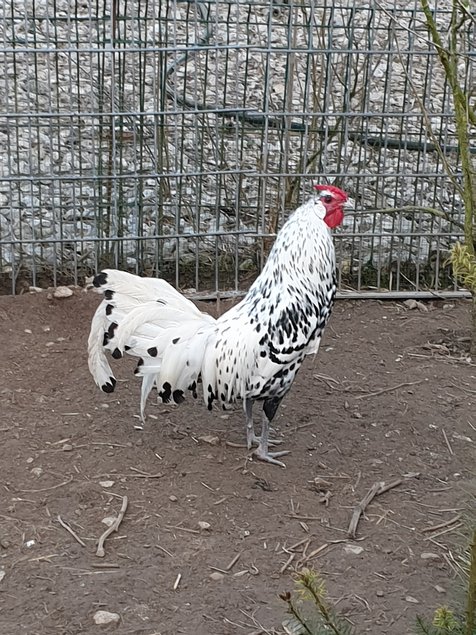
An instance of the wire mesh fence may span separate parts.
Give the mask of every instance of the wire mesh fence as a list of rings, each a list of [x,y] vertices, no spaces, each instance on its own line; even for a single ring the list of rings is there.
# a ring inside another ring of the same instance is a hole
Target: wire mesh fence
[[[183,1],[171,0],[5,0],[0,9],[0,286],[9,293],[29,284],[83,283],[84,277],[103,266],[120,267],[143,275],[161,275],[192,294],[242,291],[259,270],[282,219],[312,192],[312,182],[337,183],[356,200],[356,208],[336,236],[340,291],[361,294],[383,290],[392,293],[458,292],[446,263],[450,243],[461,235],[462,205],[454,182],[447,175],[445,162],[458,174],[458,150],[449,91],[425,27],[418,1],[238,0]],[[461,70],[469,92],[474,81],[474,25],[469,20],[462,46],[468,46]],[[439,0],[434,13],[444,29],[449,19],[449,4]]]

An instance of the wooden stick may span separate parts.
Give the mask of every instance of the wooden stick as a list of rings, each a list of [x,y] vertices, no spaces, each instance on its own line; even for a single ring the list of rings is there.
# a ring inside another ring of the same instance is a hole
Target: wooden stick
[[[35,493],[53,490],[66,485],[70,483],[73,479],[73,476],[70,476],[70,478],[56,485],[39,489],[19,489],[18,491],[26,493]]]
[[[422,533],[437,531],[438,530],[449,526],[459,521],[461,517],[461,514],[459,514],[447,521],[422,529]]]
[[[319,516],[306,516],[295,514],[287,514],[286,516],[292,519],[307,521],[313,521],[311,520],[321,521],[323,517]]]
[[[450,455],[454,455],[454,452],[447,436],[446,432],[443,427],[442,429],[442,433],[447,446],[449,451]]]
[[[385,393],[396,390],[403,387],[407,386],[411,386],[419,384],[423,382],[423,380],[420,380],[412,382],[404,382],[394,386],[382,389],[377,391],[356,396],[354,399],[358,400],[370,397],[378,396]]]
[[[303,557],[299,563],[299,567],[301,567],[306,564],[309,560],[313,558],[323,551],[329,547],[329,543],[324,543],[324,544],[317,548],[312,551],[308,554],[307,555],[303,553]]]
[[[444,529],[443,529],[432,536],[428,536],[423,540],[429,540],[433,542],[437,542],[433,539],[440,536],[456,530],[463,526],[463,523],[460,522]]]
[[[155,547],[167,554],[169,556],[173,558],[175,556],[172,553],[165,548],[160,545],[156,544]]]
[[[377,496],[378,495],[382,494],[400,485],[403,481],[403,479],[396,479],[388,484],[388,485],[383,484],[382,488],[377,492]]]
[[[81,539],[67,523],[63,521],[60,515],[59,516],[58,514],[57,519],[60,525],[69,532],[72,536],[81,546],[86,547],[86,545]]]
[[[200,532],[201,531],[189,528],[178,526],[174,526],[168,525],[167,524],[166,529],[170,530],[175,529],[181,531],[183,531],[189,533],[199,534]]]
[[[237,554],[236,555],[231,561],[225,568],[225,571],[230,571],[237,562],[241,556],[242,552],[241,552]]]
[[[281,574],[285,572],[286,570],[290,565],[293,561],[296,556],[296,554],[295,553],[291,553],[291,554],[282,567],[281,566],[280,572]]]
[[[160,473],[153,474],[147,473],[143,471],[133,467],[130,467],[130,471],[131,470],[138,473],[135,475],[128,475],[131,476],[135,476],[139,478],[160,478],[164,476],[164,474],[159,472]]]
[[[100,537],[98,541],[98,545],[96,553],[96,556],[101,557],[105,556],[104,544],[106,539],[109,535],[115,531],[117,531],[124,517],[128,504],[128,497],[124,495],[122,503],[121,509],[117,517],[113,523]]]
[[[302,545],[308,541],[308,538],[303,538],[303,539],[295,543],[286,549],[290,552],[293,551],[298,547]]]
[[[358,524],[361,516],[369,504],[376,496],[388,491],[400,485],[403,481],[403,479],[398,479],[386,484],[382,481],[374,483],[365,496],[355,507],[348,530],[348,534],[351,538],[355,538]]]

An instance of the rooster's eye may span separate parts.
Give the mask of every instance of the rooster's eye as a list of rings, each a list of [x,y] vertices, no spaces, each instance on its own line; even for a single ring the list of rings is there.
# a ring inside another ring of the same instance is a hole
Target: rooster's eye
[[[322,197],[324,202],[328,204],[332,202],[333,198],[331,195],[324,195],[326,196]]]

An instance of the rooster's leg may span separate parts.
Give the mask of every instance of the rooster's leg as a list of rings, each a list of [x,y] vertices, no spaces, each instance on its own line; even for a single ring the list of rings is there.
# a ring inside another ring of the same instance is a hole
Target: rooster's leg
[[[285,467],[285,464],[276,458],[289,454],[289,451],[273,452],[268,452],[268,446],[271,441],[269,438],[269,425],[274,417],[282,398],[272,398],[265,400],[263,408],[261,436],[259,442],[258,448],[254,452],[255,456],[259,459],[270,463]]]
[[[262,437],[255,435],[253,418],[252,414],[253,402],[252,400],[246,400],[244,404],[245,415],[246,419],[246,431],[247,449],[250,450],[254,446],[259,446]],[[278,439],[268,439],[268,445],[278,445],[282,443],[282,440]]]
[[[253,445],[256,444],[256,436],[254,430],[254,425],[252,413],[253,404],[252,400],[245,400],[244,407],[245,411],[246,423],[246,429],[247,449],[250,450]]]

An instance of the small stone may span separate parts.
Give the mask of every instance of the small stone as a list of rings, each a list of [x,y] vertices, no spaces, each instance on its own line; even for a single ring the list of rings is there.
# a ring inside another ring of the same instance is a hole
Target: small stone
[[[404,600],[410,603],[417,604],[421,603],[418,600],[412,596],[406,596]]]
[[[34,458],[32,457],[30,457],[26,459],[26,463],[29,464],[33,462],[34,460]]]
[[[215,446],[219,444],[220,440],[219,441],[219,437],[211,435],[206,435],[198,437],[199,441]]]
[[[69,452],[73,450],[73,446],[70,444],[66,443],[62,446],[62,450],[66,452]]]
[[[364,548],[358,545],[346,544],[344,548],[345,553],[354,555],[358,555],[362,553],[364,550]]]
[[[73,295],[73,291],[68,287],[64,286],[59,286],[54,290],[53,295],[54,298],[60,299],[69,297]]]
[[[174,495],[170,495],[169,498],[170,501],[173,502],[177,502],[178,500],[178,498]]]
[[[361,413],[356,411],[357,412],[353,412],[351,416],[356,419],[360,419],[362,418],[362,414]]]
[[[29,292],[32,293],[39,293],[43,291],[43,289],[39,287],[35,286],[29,286]]]
[[[384,592],[381,590],[377,590],[376,592],[376,596],[379,597],[384,597]]]
[[[3,580],[6,574],[5,570],[3,569],[4,568],[0,569],[0,583]]]
[[[112,623],[117,623],[120,619],[120,615],[112,612],[101,610],[95,613],[93,617],[95,624],[100,625],[104,625]]]
[[[35,545],[35,540],[31,539],[32,540],[27,540],[24,544],[27,548],[31,548],[32,547]]]
[[[209,523],[205,521],[199,521],[198,524],[201,530],[210,530],[211,526],[210,523]]]
[[[24,329],[24,332],[27,334],[32,334],[32,330],[30,329]]]
[[[224,578],[224,574],[223,574],[219,572],[214,572],[210,574],[210,578],[214,581],[222,581]]]
[[[435,590],[439,593],[446,593],[446,589],[439,585],[435,585]]]
[[[115,521],[116,521],[116,517],[112,516],[107,517],[103,518],[101,522],[107,526],[108,527],[112,526]]]
[[[438,554],[430,552],[423,552],[422,554],[421,552],[420,558],[426,560],[435,560],[440,558],[440,556]]]
[[[112,487],[115,483],[115,481],[110,480],[106,480],[104,481],[100,481],[99,483],[102,487],[107,488],[108,488]]]
[[[42,475],[43,471],[44,470],[40,467],[34,467],[36,468],[32,468],[31,473],[37,477],[39,477]]]
[[[428,312],[428,307],[424,304],[421,302],[414,299],[409,299],[403,302],[403,303],[408,309],[412,310],[417,309],[426,312]]]

